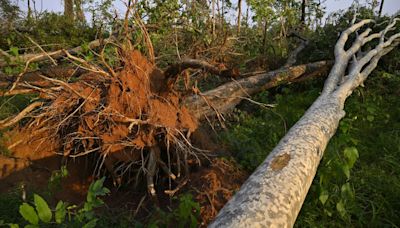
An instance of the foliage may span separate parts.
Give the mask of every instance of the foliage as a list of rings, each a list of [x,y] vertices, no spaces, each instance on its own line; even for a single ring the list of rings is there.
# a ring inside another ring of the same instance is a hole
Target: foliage
[[[4,50],[11,50],[12,47],[29,47],[36,48],[27,37],[27,36],[31,38],[41,45],[46,50],[51,50],[78,46],[83,42],[92,40],[95,38],[96,30],[85,24],[76,24],[68,20],[62,15],[50,12],[43,12],[35,21],[30,24],[25,24],[25,21],[19,21],[13,26],[18,26],[18,30],[14,29],[5,29],[0,39],[0,48]],[[28,51],[26,50],[20,50],[19,53],[23,51]],[[40,52],[40,50],[35,50],[33,51]]]
[[[155,214],[152,217],[149,222],[148,227],[168,227],[172,224],[176,224],[176,226],[180,228],[187,227],[193,228],[198,226],[198,219],[200,215],[200,205],[194,201],[192,195],[188,194],[184,194],[179,197],[179,204],[171,213],[167,213],[160,209],[157,209]]]
[[[84,228],[95,227],[98,220],[93,210],[103,205],[105,203],[98,197],[104,196],[110,192],[107,188],[103,187],[103,185],[105,178],[97,180],[90,185],[85,202],[82,208],[80,208],[76,205],[70,205],[66,202],[60,201],[57,204],[55,209],[51,210],[47,202],[40,195],[34,194],[33,197],[33,205],[25,202],[19,206],[19,213],[28,225],[24,227],[38,227],[43,225],[58,224],[64,227],[76,227],[81,224]],[[12,227],[19,227],[19,224],[8,224]]]
[[[8,22],[8,24],[19,17],[20,12],[21,12],[18,6],[14,4],[9,0],[0,0],[0,18],[4,18],[4,22]]]
[[[62,166],[60,170],[53,171],[50,178],[48,182],[48,188],[50,192],[54,192],[61,189],[61,183],[62,179],[68,176],[68,171],[66,166]]]
[[[103,0],[101,1],[87,0],[87,5],[88,5],[86,10],[90,12],[92,15],[92,19],[91,23],[94,28],[102,28],[105,30],[107,30],[114,25],[115,21],[113,21],[113,16],[112,7],[114,0]]]

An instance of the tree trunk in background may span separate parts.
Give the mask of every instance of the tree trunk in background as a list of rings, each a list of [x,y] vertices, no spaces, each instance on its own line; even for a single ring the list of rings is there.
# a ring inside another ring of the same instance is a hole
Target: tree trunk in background
[[[214,38],[215,34],[215,0],[212,0],[212,35]]]
[[[30,6],[31,1],[29,0],[27,2],[28,11],[27,14],[27,18],[28,22],[30,22],[32,18],[32,13],[31,4]]]
[[[265,20],[264,25],[263,35],[263,39],[262,52],[260,52],[264,54],[266,53],[265,48],[266,50],[266,41],[268,26],[267,20]]]
[[[247,29],[249,26],[249,20],[248,22],[249,16],[249,10],[250,8],[247,4],[246,13],[245,20],[246,20],[245,22],[246,24]]]
[[[378,5],[378,0],[372,0],[371,5],[372,10],[371,8],[372,12],[373,11],[374,14],[375,12],[374,11]]]
[[[68,20],[73,21],[74,19],[73,4],[73,0],[64,0],[64,16],[67,17]]]
[[[305,12],[307,1],[308,0],[302,0],[301,9],[301,22],[304,26],[305,24],[305,13],[307,12]]]
[[[238,7],[237,22],[237,33],[238,37],[240,35],[241,19],[241,10],[242,0],[238,0]]]
[[[380,6],[378,16],[381,17],[384,3],[384,0],[382,0]]]
[[[80,22],[84,22],[85,20],[85,18],[82,6],[82,0],[74,0],[75,6],[75,13],[76,17]]]

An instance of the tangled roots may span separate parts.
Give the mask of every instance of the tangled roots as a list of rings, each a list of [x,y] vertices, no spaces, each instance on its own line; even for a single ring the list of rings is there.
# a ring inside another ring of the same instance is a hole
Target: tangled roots
[[[52,138],[59,142],[61,154],[66,157],[73,158],[83,156],[94,155],[95,163],[93,173],[99,176],[104,166],[111,174],[115,183],[134,180],[137,184],[142,176],[146,176],[148,191],[155,196],[154,178],[159,168],[171,179],[174,180],[188,172],[188,159],[194,159],[199,161],[198,155],[200,150],[193,147],[189,140],[190,135],[197,127],[197,121],[181,103],[179,94],[167,86],[167,80],[163,73],[146,60],[138,51],[126,53],[124,67],[113,76],[91,73],[81,76],[79,81],[63,85],[63,89],[59,92],[29,125],[38,132],[44,130],[50,132]]]

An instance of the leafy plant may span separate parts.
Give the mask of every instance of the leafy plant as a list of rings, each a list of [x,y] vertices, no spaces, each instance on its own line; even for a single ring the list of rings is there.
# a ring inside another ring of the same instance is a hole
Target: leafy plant
[[[192,228],[197,227],[197,223],[198,223],[197,219],[200,215],[200,205],[196,202],[194,202],[192,196],[189,194],[183,194],[179,199],[179,205],[177,209],[173,213],[177,221],[178,221],[179,227],[190,227]]]
[[[99,197],[109,193],[109,189],[103,186],[105,178],[97,180],[90,185],[84,206],[80,208],[76,205],[67,205],[69,204],[60,200],[57,204],[55,210],[51,210],[47,202],[40,195],[36,194],[33,195],[33,204],[25,203],[19,206],[19,213],[28,224],[24,227],[38,227],[42,224],[47,224],[76,225],[83,225],[84,228],[95,227],[98,219],[93,210],[103,205],[104,203]],[[12,227],[19,227],[19,224],[8,224]]]
[[[66,167],[67,166],[62,166],[60,170],[53,171],[49,181],[48,182],[48,189],[52,192],[59,190],[61,187],[61,180],[66,177],[68,176],[68,171]]]

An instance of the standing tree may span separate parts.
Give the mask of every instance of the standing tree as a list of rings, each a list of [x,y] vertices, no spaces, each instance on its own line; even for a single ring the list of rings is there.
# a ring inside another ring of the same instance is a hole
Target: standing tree
[[[400,43],[400,32],[394,32],[396,24],[400,19],[396,17],[386,28],[379,32],[371,34],[372,29],[366,28],[359,35],[358,31],[374,21],[369,19],[361,21],[352,25],[342,33],[335,46],[335,63],[325,83],[322,93],[302,117],[288,132],[266,159],[255,171],[220,212],[210,227],[257,227],[261,226],[272,227],[292,227],[300,210],[316,172],[325,149],[330,139],[335,133],[340,120],[345,116],[344,103],[354,89],[361,85],[375,68],[380,58],[388,53]],[[376,40],[378,44],[371,51],[363,52],[361,47]],[[353,33],[357,35],[355,40],[349,48],[345,51],[346,42]]]
[[[27,11],[28,10],[27,14],[27,18],[28,22],[31,21],[32,17],[32,14],[31,1],[29,0],[27,2],[27,9],[28,7]]]
[[[266,48],[267,38],[267,32],[268,28],[276,18],[277,16],[274,9],[273,8],[273,1],[269,0],[248,0],[247,3],[254,13],[253,20],[257,22],[258,24],[263,26],[262,29],[263,29],[262,40],[262,45],[261,52],[265,53],[264,52]]]
[[[382,0],[380,4],[380,6],[378,16],[381,17],[384,3],[384,0]]]
[[[307,0],[302,0],[301,9],[301,23],[305,25],[305,20],[306,8]]]
[[[85,17],[83,12],[82,1],[83,0],[74,0],[75,10],[76,20],[77,18],[80,22],[84,22],[85,21]]]
[[[238,37],[240,33],[241,19],[241,12],[242,6],[241,8],[242,2],[242,0],[238,0],[238,6],[237,21],[237,33]]]
[[[211,17],[212,25],[212,34],[214,38],[215,35],[215,27],[216,29],[215,25],[216,21],[215,16],[215,0],[212,0],[211,15],[212,13]]]
[[[64,15],[67,19],[71,21],[74,20],[73,4],[73,0],[64,0]]]

